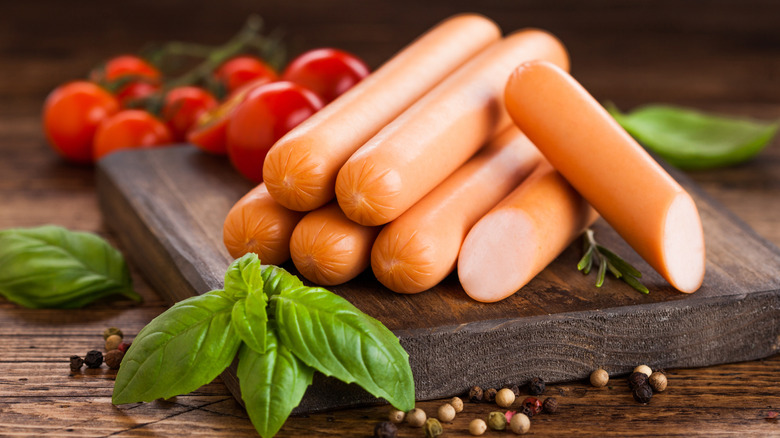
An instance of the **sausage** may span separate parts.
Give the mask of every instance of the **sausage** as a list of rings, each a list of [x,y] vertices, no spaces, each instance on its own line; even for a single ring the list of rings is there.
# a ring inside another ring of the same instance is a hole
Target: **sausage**
[[[589,204],[544,160],[532,174],[471,228],[462,245],[457,264],[459,281],[467,294],[473,299],[483,302],[495,302],[510,296],[527,283],[547,266],[588,226],[593,223],[598,216]]]
[[[510,115],[552,164],[593,206],[627,243],[676,289],[689,293],[698,289],[703,281],[705,269],[704,237],[698,210],[692,198],[608,113],[583,87],[564,71],[551,64],[543,62],[531,62],[522,65],[513,73],[506,86],[506,104]]]
[[[291,257],[297,269],[305,278],[319,285],[329,286],[344,283],[355,277],[368,267],[372,245],[379,232],[379,227],[369,227],[357,224],[346,218],[336,202],[307,213],[294,229],[290,243]]]
[[[303,211],[313,210],[333,199],[336,176],[340,168],[354,152],[389,122],[455,69],[500,37],[500,30],[490,19],[474,14],[463,14],[447,19],[420,37],[359,83],[282,137],[270,150],[263,167],[263,177],[273,198],[288,208]]]
[[[395,219],[434,188],[467,160],[494,135],[509,126],[511,122],[504,109],[503,90],[510,73],[522,60],[547,59],[567,68],[568,59],[565,49],[555,37],[543,31],[530,29],[517,32],[492,45],[427,94],[372,138],[351,157],[340,171],[336,183],[336,194],[343,211],[351,219],[364,225],[380,225]]]
[[[305,213],[290,210],[283,207],[273,200],[267,190],[265,184],[261,183],[246,194],[230,209],[223,226],[223,243],[232,257],[238,258],[249,252],[256,253],[263,263],[278,265],[290,258],[289,243],[294,227]]]
[[[516,128],[510,127],[410,209],[385,227],[380,233],[371,251],[371,265],[377,279],[391,290],[401,293],[417,293],[433,287],[453,271],[462,242],[471,226],[511,191],[528,175],[541,160],[541,155],[531,142]]]

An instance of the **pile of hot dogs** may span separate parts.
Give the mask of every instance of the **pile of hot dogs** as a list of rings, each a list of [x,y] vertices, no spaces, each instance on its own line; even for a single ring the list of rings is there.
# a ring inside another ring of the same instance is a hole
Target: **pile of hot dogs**
[[[351,280],[370,264],[379,282],[399,293],[416,293],[432,288],[456,268],[465,292],[477,301],[494,302],[513,294],[542,270],[597,217],[592,205],[650,265],[680,291],[694,292],[704,276],[704,247],[701,223],[693,199],[635,142],[568,73],[568,57],[564,46],[551,34],[530,28],[504,36],[491,20],[471,14],[452,17],[428,31],[368,77],[284,136],[270,150],[263,165],[263,182],[232,207],[223,228],[224,243],[233,257],[255,251],[264,263],[281,264],[291,256],[299,272],[312,282],[331,286]]]

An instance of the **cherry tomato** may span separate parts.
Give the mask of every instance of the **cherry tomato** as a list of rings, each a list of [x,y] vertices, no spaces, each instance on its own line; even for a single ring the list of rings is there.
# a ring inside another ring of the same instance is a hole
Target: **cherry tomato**
[[[96,161],[108,154],[123,149],[140,148],[168,144],[172,141],[171,134],[167,126],[161,121],[146,111],[140,110],[123,110],[102,122],[95,135],[94,146],[94,155]]]
[[[187,133],[203,114],[217,106],[217,102],[211,93],[201,88],[192,86],[176,87],[166,94],[163,109],[163,118],[170,129],[175,141],[186,141]]]
[[[141,81],[133,81],[121,87],[114,93],[123,108],[131,107],[133,102],[147,97],[159,91],[160,89],[160,85]]]
[[[249,93],[246,98],[236,109],[230,118],[227,128],[227,148],[229,157],[234,167],[246,177],[256,182],[262,181],[263,162],[268,151],[275,142],[290,130],[320,109],[323,105],[320,99],[312,92],[299,85],[285,81],[280,81],[260,86]]]
[[[361,59],[349,53],[339,50],[329,48],[313,49],[302,54],[289,63],[282,76],[282,80],[294,82],[303,86],[314,92],[327,104],[356,84],[370,73],[369,69]]]
[[[93,138],[98,125],[105,119],[119,111],[119,104],[114,96],[94,83],[83,81],[77,81],[60,86],[51,92],[44,103],[43,114],[44,130],[49,142],[57,152],[67,160],[78,163],[93,163]]]
[[[243,85],[258,79],[265,79],[266,82],[271,82],[277,80],[278,76],[272,67],[256,57],[250,56],[239,56],[231,59],[222,64],[214,73],[216,79],[222,82],[225,86],[228,93],[231,93]]]
[[[268,83],[265,78],[261,78],[246,84],[240,87],[229,95],[226,101],[214,108],[202,114],[195,125],[190,130],[187,136],[187,140],[206,152],[222,155],[227,154],[226,139],[226,130],[229,118],[238,105],[245,99],[249,92],[258,87]]]
[[[160,90],[160,85],[161,73],[153,66],[144,60],[134,55],[122,55],[111,59],[101,68],[92,71],[90,78],[96,82],[103,82],[109,85],[129,76],[137,78],[137,80],[132,80],[116,89],[114,93],[122,106],[127,107],[132,101],[147,97]]]

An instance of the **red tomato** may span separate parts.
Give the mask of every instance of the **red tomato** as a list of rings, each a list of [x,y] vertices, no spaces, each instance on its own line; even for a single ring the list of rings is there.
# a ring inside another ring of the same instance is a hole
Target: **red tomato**
[[[205,112],[214,108],[217,106],[217,102],[211,93],[201,88],[192,86],[176,87],[166,94],[163,110],[163,118],[170,129],[175,141],[185,141],[189,130]]]
[[[124,110],[103,121],[100,125],[95,135],[94,146],[94,156],[96,161],[108,154],[118,150],[154,146],[172,143],[171,134],[167,126],[161,121],[146,111],[140,110]]]
[[[294,82],[303,86],[314,92],[327,104],[356,84],[370,73],[369,69],[361,59],[347,52],[329,48],[313,49],[302,54],[289,63],[282,76],[282,80]]]
[[[69,161],[80,163],[93,163],[93,137],[98,126],[103,120],[119,111],[119,105],[115,97],[96,84],[84,81],[70,82],[51,91],[44,104],[43,113],[44,130],[49,142],[58,153]]]
[[[235,110],[227,125],[227,148],[229,157],[234,167],[248,178],[256,182],[262,181],[263,162],[268,151],[275,142],[290,130],[320,109],[323,105],[320,99],[312,92],[299,85],[285,81],[280,81],[260,86],[250,92],[246,98]]]
[[[114,93],[124,108],[132,101],[147,97],[160,90],[160,85],[161,73],[153,66],[144,60],[134,55],[122,55],[111,59],[101,68],[93,71],[90,76],[93,81],[110,84],[119,80],[124,77],[130,76],[139,78],[140,79],[131,81],[118,88]]]
[[[134,81],[127,84],[116,91],[115,95],[124,109],[131,105],[133,101],[145,98],[159,91],[160,87],[159,85],[140,81]]]
[[[225,86],[228,93],[231,93],[243,85],[258,79],[265,79],[265,82],[271,82],[277,80],[278,76],[272,67],[256,57],[250,56],[239,56],[231,59],[222,64],[214,73],[216,79],[222,82]]]

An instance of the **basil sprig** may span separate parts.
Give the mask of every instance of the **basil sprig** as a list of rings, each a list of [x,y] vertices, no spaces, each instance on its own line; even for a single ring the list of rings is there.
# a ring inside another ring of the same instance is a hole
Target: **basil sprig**
[[[0,231],[0,295],[13,302],[29,308],[78,308],[100,298],[113,295],[121,295],[135,301],[141,301],[141,297],[133,290],[128,268],[120,252],[113,248],[103,238],[91,233],[70,231],[62,227],[48,225],[34,228],[15,228]]]
[[[225,288],[182,301],[156,318],[140,332],[125,356],[117,375],[112,402],[120,404],[166,398],[192,391],[212,380],[227,367],[238,351],[238,375],[243,399],[250,418],[259,434],[264,437],[273,436],[282,426],[291,412],[300,402],[316,370],[349,383],[356,383],[377,397],[382,397],[399,409],[407,411],[414,407],[414,384],[408,357],[394,334],[378,321],[361,312],[346,300],[324,289],[305,287],[297,277],[278,267],[262,265],[256,254],[250,253],[232,263],[225,276]]]

